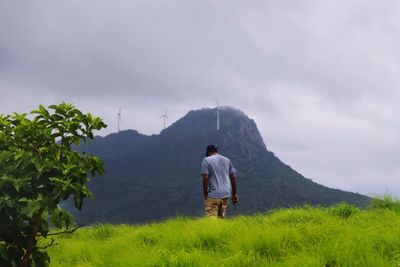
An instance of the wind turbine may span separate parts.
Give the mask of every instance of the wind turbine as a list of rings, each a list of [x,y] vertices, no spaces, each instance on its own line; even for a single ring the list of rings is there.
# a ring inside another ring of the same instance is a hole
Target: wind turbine
[[[165,129],[166,125],[166,120],[170,121],[168,120],[170,120],[168,116],[167,117],[167,113],[165,109],[164,115],[163,113],[159,118],[163,118],[163,129]]]
[[[217,121],[217,131],[220,130],[220,123],[219,110],[220,108],[218,100],[216,100],[217,108],[216,106]]]
[[[120,128],[121,118],[121,107],[119,107],[118,116],[118,134],[120,132]]]

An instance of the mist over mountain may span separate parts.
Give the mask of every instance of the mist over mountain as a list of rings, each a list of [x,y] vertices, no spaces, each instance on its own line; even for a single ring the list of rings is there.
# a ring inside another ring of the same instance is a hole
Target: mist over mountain
[[[204,109],[192,111],[157,135],[147,136],[133,130],[128,130],[102,137],[96,137],[84,150],[99,157],[105,162],[106,175],[91,180],[89,188],[94,194],[94,200],[86,200],[82,211],[73,211],[79,223],[109,222],[114,223],[135,223],[159,220],[179,215],[190,216],[203,216],[202,182],[200,168],[201,162],[205,155],[205,149],[208,144],[216,144],[220,149],[220,153],[230,158],[237,170],[239,202],[238,207],[239,212],[247,214],[266,211],[273,208],[307,204],[329,205],[338,202],[345,201],[361,206],[367,202],[368,198],[359,194],[324,187],[306,178],[278,159],[266,146],[258,130],[255,122],[247,117],[242,111],[229,107],[221,107],[220,112],[220,130],[217,130],[216,109]],[[231,206],[228,212],[232,212]]]

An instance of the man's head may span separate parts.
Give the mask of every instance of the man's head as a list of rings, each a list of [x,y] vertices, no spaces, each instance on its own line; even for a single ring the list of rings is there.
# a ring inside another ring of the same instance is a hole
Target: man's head
[[[218,153],[218,147],[217,147],[213,144],[211,144],[207,146],[206,151],[206,155],[207,157],[212,155]]]

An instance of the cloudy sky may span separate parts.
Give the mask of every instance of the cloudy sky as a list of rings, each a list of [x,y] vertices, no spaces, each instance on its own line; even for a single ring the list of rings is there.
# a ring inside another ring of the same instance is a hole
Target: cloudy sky
[[[114,132],[116,128],[118,106],[122,107],[124,129],[131,128],[146,134],[159,133],[163,122],[158,118],[166,109],[173,122],[192,109],[215,106],[215,98],[222,104],[239,108],[256,121],[268,148],[284,161],[307,177],[325,185],[372,195],[388,192],[400,196],[400,1],[345,0],[327,1],[274,1],[270,0],[250,1],[196,1],[180,0],[176,1],[80,0],[59,1],[49,0],[28,1],[0,0],[0,113],[26,112],[42,104],[52,104],[64,100],[104,118],[110,127],[102,135]]]

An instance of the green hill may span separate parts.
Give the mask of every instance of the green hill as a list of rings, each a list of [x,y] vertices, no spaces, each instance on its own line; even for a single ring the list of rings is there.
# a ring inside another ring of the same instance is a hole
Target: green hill
[[[252,214],[276,208],[307,204],[320,205],[330,205],[343,201],[363,206],[369,199],[362,195],[325,187],[306,178],[281,161],[275,154],[267,149],[254,121],[249,118],[242,112],[233,108],[225,107],[220,110],[221,129],[216,131],[216,109],[204,109],[192,111],[157,135],[145,136],[132,129],[104,137],[97,137],[85,150],[98,156],[104,160],[106,174],[91,181],[89,187],[93,192],[96,199],[85,201],[83,212],[77,212],[71,208],[79,223],[89,224],[97,222],[108,223],[133,223],[154,221],[177,216],[199,216],[203,214],[203,206],[200,167],[207,144],[214,143],[220,146],[220,152],[230,158],[238,171],[238,188],[241,212]],[[297,129],[293,129],[294,135]]]
[[[110,266],[241,266],[357,266],[385,267],[400,265],[400,214],[398,203],[394,206],[389,203],[389,210],[384,202],[379,208],[364,211],[347,204],[341,204],[328,208],[303,207],[278,210],[268,214],[235,217],[224,220],[178,218],[159,223],[143,225],[98,225],[82,228],[72,235],[57,238],[58,245],[50,249],[51,266],[91,266],[95,267]]]

